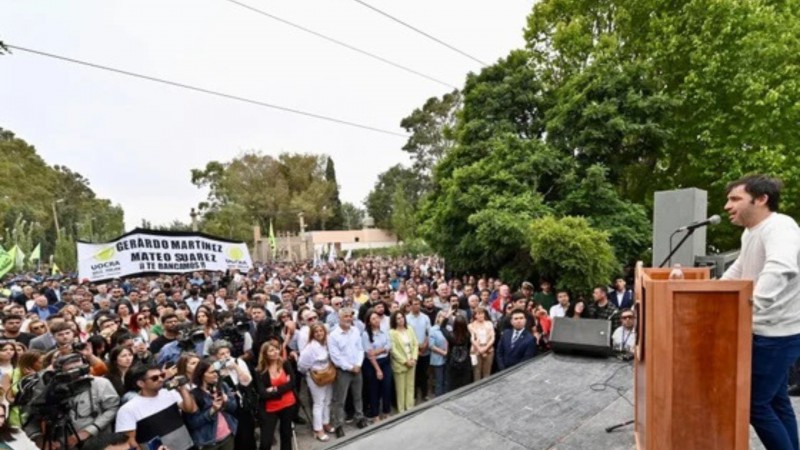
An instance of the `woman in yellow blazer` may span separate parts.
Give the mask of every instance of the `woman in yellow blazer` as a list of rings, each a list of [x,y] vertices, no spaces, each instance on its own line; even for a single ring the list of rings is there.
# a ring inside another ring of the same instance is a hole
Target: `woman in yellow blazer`
[[[400,310],[393,312],[390,318],[390,325],[389,338],[391,346],[390,354],[391,358],[391,365],[395,381],[398,412],[401,413],[414,406],[414,398],[415,388],[414,384],[415,374],[415,367],[418,357],[418,342],[414,330],[407,327],[405,317]]]

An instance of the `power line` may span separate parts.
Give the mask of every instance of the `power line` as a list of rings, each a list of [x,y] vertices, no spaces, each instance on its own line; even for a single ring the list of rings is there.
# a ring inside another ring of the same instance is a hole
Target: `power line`
[[[449,83],[410,68],[344,42],[315,31],[246,4],[235,0],[225,0],[234,4],[284,24],[335,44],[364,55],[394,67],[453,89],[458,89],[457,87]]]
[[[10,44],[5,44],[9,48],[42,56],[119,74],[185,89],[206,94],[247,103],[326,121],[404,138],[409,138],[407,134],[392,131],[358,123],[310,112],[305,111],[238,96],[195,86],[137,73],[89,62]]]
[[[352,0],[357,3],[378,13],[432,40],[484,66],[488,66],[488,64],[469,54],[413,26],[408,23],[385,12],[361,0]]]

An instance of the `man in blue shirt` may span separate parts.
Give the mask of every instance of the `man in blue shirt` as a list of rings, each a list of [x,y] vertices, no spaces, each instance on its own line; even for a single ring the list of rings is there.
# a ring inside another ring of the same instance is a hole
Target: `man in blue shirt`
[[[415,367],[415,388],[421,392],[421,398],[423,401],[428,399],[428,379],[427,374],[430,363],[431,356],[429,339],[430,335],[431,325],[429,317],[421,312],[421,300],[415,297],[408,300],[412,311],[406,317],[406,321],[409,327],[415,331],[416,337],[419,344],[419,351],[417,363]]]
[[[339,325],[330,334],[328,338],[328,349],[331,360],[337,371],[337,376],[334,384],[331,408],[333,423],[337,437],[344,437],[343,425],[345,413],[344,408],[348,392],[350,391],[355,409],[355,420],[359,428],[365,428],[368,424],[363,413],[362,389],[363,381],[361,372],[364,356],[364,350],[360,332],[353,324],[354,314],[352,309],[346,307],[339,310]]]

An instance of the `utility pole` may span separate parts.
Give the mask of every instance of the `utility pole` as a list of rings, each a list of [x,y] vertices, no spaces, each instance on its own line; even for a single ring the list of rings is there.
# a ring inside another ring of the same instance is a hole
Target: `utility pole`
[[[58,216],[56,207],[56,203],[60,203],[64,201],[64,199],[59,199],[52,202],[52,210],[54,219],[54,223],[56,230],[57,239],[59,240],[61,239],[61,235],[60,228],[58,220]]]

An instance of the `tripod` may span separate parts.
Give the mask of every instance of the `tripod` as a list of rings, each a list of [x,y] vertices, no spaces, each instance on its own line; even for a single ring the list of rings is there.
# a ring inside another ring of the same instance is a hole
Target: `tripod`
[[[68,412],[59,411],[59,415],[54,418],[50,418],[44,422],[45,426],[43,436],[43,450],[55,450],[52,443],[58,442],[60,450],[67,450],[72,448],[68,446],[68,440],[72,435],[76,440],[75,448],[80,448],[83,443],[70,417]]]

